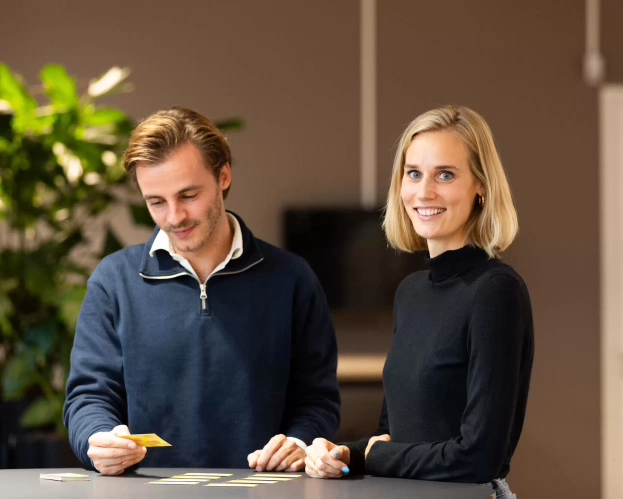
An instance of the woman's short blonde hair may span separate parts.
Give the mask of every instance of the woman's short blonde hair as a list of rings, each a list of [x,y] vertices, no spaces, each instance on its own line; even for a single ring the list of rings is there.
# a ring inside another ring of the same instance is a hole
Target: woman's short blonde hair
[[[466,244],[484,249],[492,257],[496,257],[512,243],[518,231],[518,221],[509,185],[496,149],[490,128],[482,116],[467,107],[445,106],[427,112],[419,116],[409,124],[400,139],[394,161],[383,226],[387,239],[391,246],[401,251],[410,252],[427,249],[427,241],[416,233],[402,201],[401,194],[406,152],[415,136],[421,133],[439,131],[452,131],[463,141],[469,152],[469,162],[472,173],[484,190],[484,206],[480,206],[477,199],[474,200],[474,208],[466,224]]]

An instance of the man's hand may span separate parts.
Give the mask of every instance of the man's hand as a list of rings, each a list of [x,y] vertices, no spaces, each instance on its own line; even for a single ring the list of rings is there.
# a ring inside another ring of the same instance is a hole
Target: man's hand
[[[321,438],[316,438],[306,451],[305,468],[306,473],[311,477],[320,478],[340,478],[349,473],[350,455],[350,449],[345,446],[337,446],[333,443]]]
[[[368,444],[365,451],[365,458],[367,459],[369,453],[373,445],[377,442],[381,441],[386,442],[390,442],[391,438],[389,434],[383,434],[385,435],[375,436],[369,439]]]
[[[305,452],[293,441],[280,434],[275,436],[266,444],[262,450],[258,450],[248,455],[248,459],[249,467],[255,469],[259,472],[264,471],[300,471],[304,468]]]
[[[125,469],[143,460],[146,454],[146,448],[138,445],[135,442],[118,437],[118,435],[130,435],[128,427],[124,425],[116,426],[111,432],[99,432],[92,435],[89,439],[89,448],[87,453],[96,468],[103,475],[119,475],[123,473]]]

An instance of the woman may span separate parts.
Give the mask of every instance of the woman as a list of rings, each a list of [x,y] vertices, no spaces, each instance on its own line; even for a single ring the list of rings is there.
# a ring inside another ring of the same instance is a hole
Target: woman
[[[404,252],[428,249],[430,271],[415,272],[400,284],[395,297],[393,342],[383,373],[385,397],[379,428],[374,437],[339,446],[319,438],[307,450],[306,471],[311,477],[338,478],[350,472],[392,477],[491,484],[500,497],[513,497],[504,480],[523,427],[534,349],[531,307],[525,283],[513,269],[499,261],[499,253],[510,245],[519,229],[508,183],[485,119],[468,108],[447,106],[430,111],[416,118],[403,133],[396,155],[383,227],[390,245]]]

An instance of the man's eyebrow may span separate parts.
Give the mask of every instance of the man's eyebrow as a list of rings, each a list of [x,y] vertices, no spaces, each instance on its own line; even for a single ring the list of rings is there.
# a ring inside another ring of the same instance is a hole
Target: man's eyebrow
[[[193,185],[180,190],[175,195],[179,195],[187,193],[196,190],[198,190],[202,187],[199,185]],[[159,195],[147,195],[143,196],[144,201],[145,200],[158,199],[163,199],[163,197]]]
[[[178,194],[183,194],[192,191],[200,189],[202,187],[199,185],[195,185],[184,188],[177,193]]]

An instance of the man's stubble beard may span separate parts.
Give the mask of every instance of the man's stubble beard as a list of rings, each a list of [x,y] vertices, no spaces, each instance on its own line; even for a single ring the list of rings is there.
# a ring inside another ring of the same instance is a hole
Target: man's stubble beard
[[[214,203],[209,208],[207,212],[207,219],[202,223],[194,224],[198,226],[207,224],[207,234],[194,246],[187,246],[186,248],[182,247],[176,248],[183,252],[195,252],[201,250],[209,244],[215,230],[223,214],[222,210],[223,200],[220,194],[220,190],[217,185],[217,191]]]

